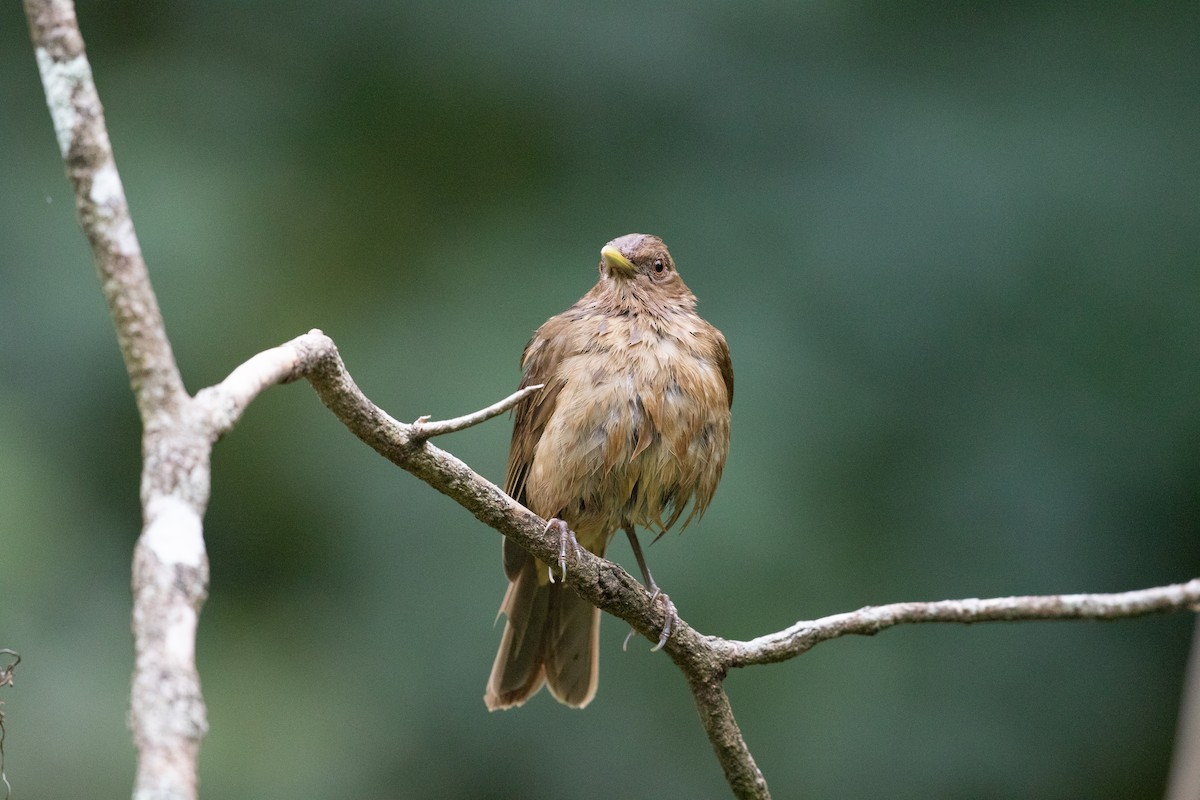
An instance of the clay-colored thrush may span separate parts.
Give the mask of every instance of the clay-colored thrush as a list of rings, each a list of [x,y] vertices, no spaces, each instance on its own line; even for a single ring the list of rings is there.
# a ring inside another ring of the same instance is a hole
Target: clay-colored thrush
[[[728,448],[734,382],[728,346],[723,334],[696,314],[696,299],[683,282],[661,238],[629,233],[602,247],[598,284],[573,306],[545,323],[534,333],[522,356],[523,386],[545,384],[543,388],[516,405],[505,491],[540,516],[558,525],[565,547],[570,528],[578,544],[601,556],[618,528],[627,532],[649,589],[663,600],[669,625],[675,609],[657,589],[643,559],[633,526],[665,532],[692,506],[683,524],[706,509],[720,480]],[[503,566],[510,582],[501,609],[508,618],[484,697],[490,711],[522,705],[546,683],[558,702],[582,708],[595,696],[598,677],[598,610],[552,579],[550,569],[507,538],[503,544]]]

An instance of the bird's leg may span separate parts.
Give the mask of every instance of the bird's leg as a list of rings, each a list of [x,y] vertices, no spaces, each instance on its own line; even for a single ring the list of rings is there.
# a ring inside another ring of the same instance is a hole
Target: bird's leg
[[[666,593],[662,592],[655,582],[649,570],[634,529],[631,525],[624,528],[641,571],[647,588],[651,593],[651,601],[662,600],[665,620],[658,643],[652,648],[651,652],[655,652],[661,649],[669,638],[675,623],[678,619],[677,609]],[[627,648],[628,642],[635,632],[632,627],[623,644],[623,649]]]
[[[560,543],[558,562],[561,572],[561,580],[565,582],[566,574],[566,560],[568,541],[573,548],[577,557],[581,557],[581,549],[574,534],[563,520],[554,517],[548,522],[545,532],[549,532],[551,528],[557,529]],[[552,567],[548,567],[548,576],[550,583],[555,583]]]

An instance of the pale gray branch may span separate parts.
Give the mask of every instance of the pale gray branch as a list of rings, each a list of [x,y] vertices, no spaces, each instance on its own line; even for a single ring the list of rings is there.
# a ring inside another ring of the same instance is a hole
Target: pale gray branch
[[[1150,614],[1195,611],[1200,603],[1200,577],[1185,583],[1112,594],[1076,594],[912,602],[868,607],[815,620],[798,622],[787,629],[745,642],[722,640],[719,647],[727,652],[726,663],[729,668],[782,661],[803,653],[822,642],[848,635],[871,635],[900,624],[947,622],[965,624],[1002,621],[1072,620],[1109,620],[1131,618]]]
[[[205,424],[210,427],[210,435],[215,438],[229,431],[241,417],[251,402],[268,387],[295,379],[301,356],[302,340],[309,336],[323,336],[320,331],[315,330],[303,336],[255,355],[237,367],[219,384],[199,390],[194,401],[205,417]]]
[[[115,163],[102,109],[71,0],[25,0],[24,6],[52,121],[68,176],[74,190],[77,213],[91,248],[143,423],[147,425],[154,414],[172,409],[185,398],[184,386],[176,364],[136,236],[122,182]]]
[[[208,567],[200,524],[209,493],[209,443],[189,421],[187,398],[135,233],[73,5],[69,0],[26,0],[24,5],[41,78],[67,174],[74,191],[78,218],[90,246],[143,425],[143,468],[141,486],[143,528],[135,549],[132,579],[135,659],[129,720],[138,752],[134,797],[142,798],[190,800],[196,796],[196,763],[200,741],[208,725],[193,656],[198,614],[207,592]]]

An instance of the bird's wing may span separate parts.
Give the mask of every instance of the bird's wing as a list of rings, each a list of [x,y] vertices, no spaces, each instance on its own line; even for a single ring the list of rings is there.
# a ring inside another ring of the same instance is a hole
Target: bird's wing
[[[734,391],[734,377],[729,347],[725,338],[719,330],[713,327],[715,350],[713,357],[717,364],[727,389],[729,406],[732,406]]]
[[[569,350],[569,337],[565,334],[566,320],[560,315],[549,320],[539,328],[525,348],[521,361],[523,370],[521,387],[544,383],[544,388],[521,401],[514,409],[514,424],[507,469],[505,491],[522,505],[527,505],[525,486],[538,444],[555,409],[558,397],[565,384],[565,379],[560,373],[559,367]],[[509,546],[505,540],[505,567],[510,579],[515,577],[527,555],[522,548]],[[539,513],[552,514],[556,511],[541,509]]]

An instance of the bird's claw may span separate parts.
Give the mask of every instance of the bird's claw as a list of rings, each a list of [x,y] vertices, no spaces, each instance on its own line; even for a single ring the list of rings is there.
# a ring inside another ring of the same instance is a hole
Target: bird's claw
[[[663,605],[664,617],[664,624],[657,644],[651,648],[651,652],[656,652],[662,649],[668,640],[679,619],[677,609],[667,594],[656,587],[651,594],[651,603],[661,601]],[[628,643],[636,632],[632,627],[623,642],[623,650],[627,649]]]
[[[664,623],[658,643],[651,650],[651,652],[656,652],[662,649],[668,640],[679,618],[676,607],[667,594],[656,589],[651,598],[652,603],[656,600],[661,600],[663,604],[664,616]]]
[[[549,532],[551,528],[557,528],[559,535],[559,554],[557,562],[560,568],[561,575],[560,580],[565,582],[566,576],[567,547],[569,541],[574,550],[576,557],[582,557],[581,548],[574,534],[562,519],[553,518],[548,522],[545,532]],[[548,576],[550,583],[555,583],[555,579],[552,566],[548,566]]]

